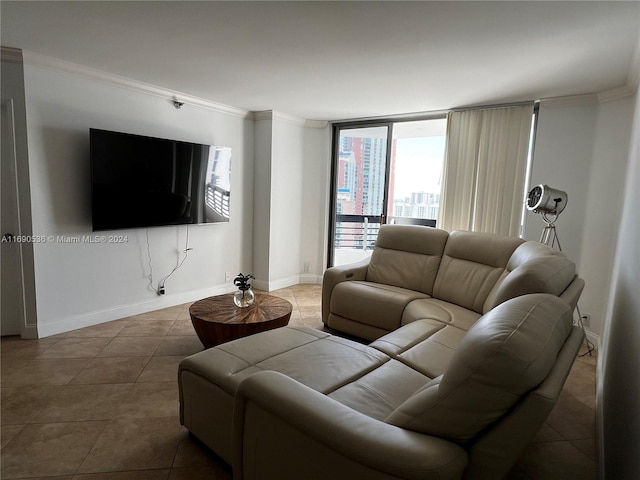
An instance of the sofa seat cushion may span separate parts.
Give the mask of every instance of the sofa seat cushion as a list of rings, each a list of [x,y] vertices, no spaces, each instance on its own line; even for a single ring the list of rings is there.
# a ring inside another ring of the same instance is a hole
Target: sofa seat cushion
[[[240,382],[255,372],[269,370],[280,372],[319,392],[329,393],[354,380],[388,361],[389,357],[378,350],[307,327],[292,327],[288,326],[229,342],[188,357],[181,362],[180,371],[189,370],[211,381],[230,394],[234,395]]]
[[[426,319],[430,319],[465,330],[469,330],[478,320],[481,316],[481,314],[449,302],[442,300],[432,298],[428,299],[421,299],[415,300],[408,304],[403,313],[401,324],[406,325],[417,320]]]
[[[464,338],[467,332],[458,328],[450,326],[446,326],[425,340],[406,350],[398,356],[398,360],[431,377],[436,377],[442,374],[448,367],[453,357],[456,350]]]
[[[519,297],[506,301],[482,317],[467,333],[455,352],[445,373],[432,381],[413,395],[389,416],[386,421],[399,427],[446,438],[462,443],[472,439],[484,429],[502,417],[529,391],[540,384],[555,364],[558,354],[572,330],[572,308],[561,299],[549,294],[534,294]]]
[[[372,371],[330,393],[328,396],[351,408],[377,420],[383,420],[409,397],[430,381],[430,377],[426,376],[396,360],[390,360]]]
[[[433,299],[421,299],[413,301],[407,306],[403,315],[402,327],[379,338],[369,345],[379,350],[432,378],[439,376],[445,371],[453,356],[455,350],[461,342],[467,331],[480,318],[480,314],[441,300]]]
[[[423,298],[429,298],[427,294],[389,285],[363,281],[350,281],[337,284],[332,292],[330,309],[331,313],[347,319],[357,320],[364,319],[367,324],[390,332],[398,328],[405,308],[411,301]]]
[[[400,328],[381,337],[370,343],[370,347],[375,348],[394,358],[410,348],[427,339],[446,326],[443,322],[428,319],[414,321]]]

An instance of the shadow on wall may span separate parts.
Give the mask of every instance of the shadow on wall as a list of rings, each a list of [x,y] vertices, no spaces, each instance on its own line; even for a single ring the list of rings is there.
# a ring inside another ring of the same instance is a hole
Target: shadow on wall
[[[30,185],[40,185],[40,191],[36,194],[42,197],[42,203],[50,206],[53,218],[45,223],[55,227],[57,231],[43,232],[49,235],[83,233],[91,233],[91,198],[90,175],[89,130],[83,131],[50,127],[44,127],[41,132],[41,141],[37,149],[32,147],[39,138],[30,131],[30,148],[29,155],[32,175],[42,177]],[[70,112],[63,115],[73,115]]]

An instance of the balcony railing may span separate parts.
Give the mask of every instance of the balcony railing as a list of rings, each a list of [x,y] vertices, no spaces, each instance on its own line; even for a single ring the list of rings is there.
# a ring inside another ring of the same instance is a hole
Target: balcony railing
[[[375,245],[380,227],[380,216],[339,214],[336,217],[336,224],[334,242],[334,265],[341,265],[362,259],[370,255]],[[420,225],[432,227],[436,227],[436,220],[402,217],[390,217],[387,223],[394,224],[401,224]]]
[[[336,216],[336,225],[334,245],[334,249],[354,249],[363,250],[372,249],[375,244],[380,226],[380,216],[350,215],[340,214]]]
[[[224,218],[228,219],[229,217],[230,192],[216,185],[207,184],[206,189],[206,204],[217,214]]]
[[[336,230],[334,248],[352,248],[365,250],[372,248],[375,244],[380,226],[380,216],[340,214],[336,216]],[[404,217],[390,217],[388,223],[393,224],[421,225],[432,227],[436,227],[436,220],[432,219],[424,219]]]

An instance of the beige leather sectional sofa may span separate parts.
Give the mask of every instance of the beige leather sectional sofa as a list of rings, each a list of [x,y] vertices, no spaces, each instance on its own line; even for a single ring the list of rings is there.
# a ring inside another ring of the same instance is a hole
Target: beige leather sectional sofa
[[[516,239],[461,232],[448,233],[425,227],[383,226],[369,266],[328,269],[323,286],[323,314],[329,326],[375,341],[369,345],[310,328],[286,327],[230,342],[184,359],[179,370],[181,423],[233,467],[234,479],[498,479],[507,473],[554,406],[584,337],[581,327],[573,325],[573,310],[583,285],[570,261],[541,245]]]

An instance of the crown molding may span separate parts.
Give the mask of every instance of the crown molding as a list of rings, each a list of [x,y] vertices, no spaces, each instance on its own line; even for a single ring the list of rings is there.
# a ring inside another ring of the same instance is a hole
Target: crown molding
[[[254,121],[259,121],[272,120],[273,118],[273,111],[269,110],[264,110],[266,111],[256,111],[252,112],[253,116]]]
[[[306,121],[305,119],[288,114],[279,111],[273,110],[273,118],[285,121],[289,123],[296,124],[294,125],[304,126]]]
[[[637,88],[633,88],[629,85],[625,85],[620,87],[604,91],[597,94],[598,103],[604,103],[612,101],[631,96],[635,93]]]
[[[15,63],[23,63],[23,59],[22,50],[17,48],[10,47],[6,47],[2,46],[0,49],[0,60],[3,61]]]
[[[600,92],[578,95],[557,97],[543,98],[539,100],[542,106],[549,107],[562,107],[584,105],[596,105],[620,99],[634,95],[638,86],[633,87],[628,84]]]
[[[304,125],[305,127],[309,128],[324,129],[328,126],[330,122],[325,120],[305,120]]]
[[[218,112],[243,118],[252,119],[253,115],[251,111],[215,102],[178,91],[154,85],[69,62],[28,51],[22,51],[22,56],[24,63],[53,69],[64,72],[82,76],[94,80],[150,95],[173,101],[176,100],[185,104],[204,108]]]
[[[598,99],[600,103],[612,101],[634,95],[638,89],[640,81],[640,34],[639,34],[634,53],[633,53],[627,74],[626,83],[622,86],[604,91],[598,93]]]
[[[257,111],[253,112],[253,119],[256,121],[260,121],[277,119],[308,128],[312,128],[323,129],[327,127],[329,123],[328,121],[316,120],[309,120],[298,117],[278,111],[272,110],[267,110],[263,111]]]
[[[583,105],[594,105],[598,104],[598,95],[594,93],[557,97],[541,98],[540,100],[540,104],[546,107],[561,107]]]

